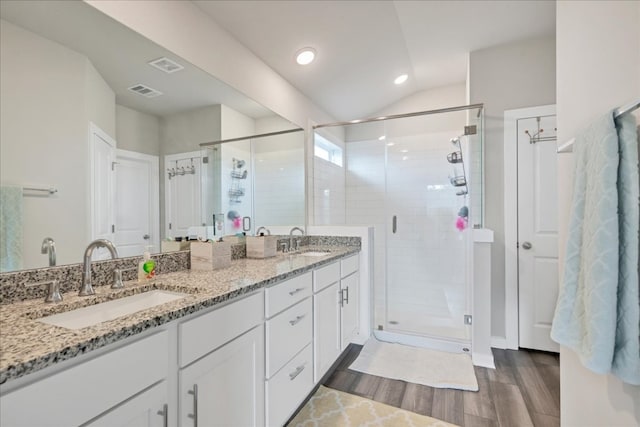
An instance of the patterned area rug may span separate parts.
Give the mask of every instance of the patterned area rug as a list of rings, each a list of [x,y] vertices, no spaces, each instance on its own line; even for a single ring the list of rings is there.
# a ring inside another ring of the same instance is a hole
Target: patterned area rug
[[[418,414],[346,393],[321,386],[313,396],[290,423],[287,427],[361,427],[365,426],[402,427],[420,427],[424,426],[445,427],[455,427],[454,425],[437,419]]]

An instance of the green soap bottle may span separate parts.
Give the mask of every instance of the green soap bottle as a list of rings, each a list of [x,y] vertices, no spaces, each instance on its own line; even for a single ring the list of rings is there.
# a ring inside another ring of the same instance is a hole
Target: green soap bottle
[[[154,278],[155,274],[156,265],[155,261],[151,258],[150,251],[151,246],[148,246],[143,254],[143,260],[139,262],[138,271],[138,281],[141,282],[149,280]]]

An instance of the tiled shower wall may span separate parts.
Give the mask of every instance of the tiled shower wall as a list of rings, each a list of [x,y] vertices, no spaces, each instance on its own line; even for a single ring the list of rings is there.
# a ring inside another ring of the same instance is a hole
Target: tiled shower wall
[[[289,225],[297,225],[304,224],[305,208],[304,196],[304,147],[286,148],[270,151],[264,151],[255,150],[254,168],[255,172],[254,191],[255,204],[260,209],[256,209],[253,227],[254,231],[260,226]]]
[[[340,225],[345,224],[345,168],[319,158],[314,157],[314,225]]]

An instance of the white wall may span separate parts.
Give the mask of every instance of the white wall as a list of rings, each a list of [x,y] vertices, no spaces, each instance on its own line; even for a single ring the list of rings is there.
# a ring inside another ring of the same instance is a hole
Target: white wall
[[[485,109],[485,199],[485,227],[494,230],[495,241],[492,246],[492,335],[499,337],[505,337],[504,219],[503,184],[503,115],[505,110],[541,105],[554,104],[556,98],[555,57],[555,38],[544,38],[518,42],[471,52],[469,62],[469,94],[471,103],[484,103]]]
[[[89,185],[88,148],[89,120],[94,122],[113,137],[115,124],[115,96],[87,58],[67,48],[0,19],[0,122],[0,182],[4,185],[55,187],[60,191],[53,197],[24,197],[24,268],[47,266],[47,256],[40,253],[42,238],[49,236],[56,241],[58,265],[81,261],[83,251],[89,241],[88,226],[89,215],[88,204]]]
[[[285,119],[276,115],[260,118],[255,120],[255,133],[260,134],[279,131],[293,129],[299,127]]]
[[[86,118],[97,126],[103,131],[113,138],[116,134],[115,94],[114,92],[88,59],[85,62],[85,77],[84,81],[85,87],[85,100]]]
[[[465,81],[460,83],[417,92],[390,105],[377,112],[374,116],[401,114],[422,111],[466,105],[467,104],[466,87]]]
[[[159,156],[160,152],[160,122],[158,117],[148,114],[120,105],[116,105],[116,137],[118,148],[131,151],[152,155]]]
[[[169,154],[176,154],[186,152],[196,151],[200,149],[199,143],[215,141],[221,139],[222,126],[221,121],[221,105],[212,105],[205,107],[199,108],[162,117],[160,120],[160,152],[162,156]]]
[[[220,139],[229,139],[248,136],[256,134],[256,125],[255,120],[224,105],[220,105],[221,125]]]
[[[610,110],[640,97],[640,3],[631,1],[562,1],[557,3],[557,117],[559,142],[563,143],[574,135],[592,119]],[[582,366],[574,352],[562,347],[560,359],[561,391],[561,421],[563,426],[637,426],[640,421],[640,388],[624,384],[616,377],[609,375],[596,375]],[[566,243],[573,174],[573,154],[562,154],[558,160],[560,241],[561,267]]]

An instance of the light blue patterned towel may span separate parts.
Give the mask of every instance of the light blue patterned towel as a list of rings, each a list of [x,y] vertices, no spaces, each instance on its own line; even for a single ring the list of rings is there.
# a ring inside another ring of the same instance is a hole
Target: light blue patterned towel
[[[583,365],[594,372],[603,374],[612,371],[626,382],[636,384],[639,376],[638,329],[638,228],[638,174],[637,141],[635,165],[629,160],[632,155],[628,141],[620,144],[612,112],[594,122],[576,138],[574,149],[576,164],[574,188],[563,278],[551,331],[551,339],[572,349],[578,354]],[[634,262],[632,248],[634,240],[636,249]],[[632,222],[635,214],[635,227],[625,225]],[[634,277],[629,262],[636,271]],[[619,150],[624,152],[622,162]]]
[[[618,170],[619,249],[618,297],[617,306],[617,325],[612,368],[612,372],[627,383],[640,385],[640,296],[638,263],[640,252],[640,181],[638,159],[638,132],[635,118],[630,114],[626,114],[616,120],[618,132],[620,151],[620,162]]]
[[[0,189],[0,272],[17,270],[22,268],[23,213],[23,197],[22,188],[16,187],[2,186]]]

